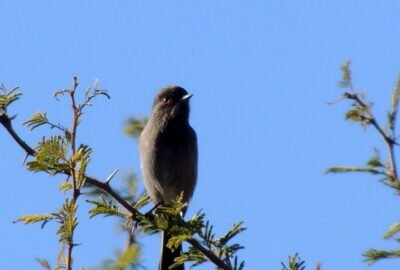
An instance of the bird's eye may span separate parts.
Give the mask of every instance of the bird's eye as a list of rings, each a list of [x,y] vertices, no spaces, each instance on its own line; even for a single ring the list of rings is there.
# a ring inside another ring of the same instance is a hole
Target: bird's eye
[[[164,104],[171,105],[173,101],[172,97],[164,97],[163,100]]]

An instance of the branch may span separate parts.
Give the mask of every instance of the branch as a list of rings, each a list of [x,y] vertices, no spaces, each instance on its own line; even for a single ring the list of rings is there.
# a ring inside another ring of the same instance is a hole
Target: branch
[[[227,270],[231,270],[231,268],[223,262],[220,258],[200,244],[197,240],[193,239],[187,239],[186,241],[201,252],[202,253],[211,261],[220,268],[223,269]]]
[[[76,140],[76,136],[77,128],[79,120],[80,115],[76,105],[75,98],[75,92],[78,86],[78,83],[77,78],[75,75],[73,78],[73,87],[70,92],[69,92],[72,103],[73,121],[72,127],[71,130],[72,130],[71,137],[71,147],[73,152],[75,152],[76,148],[75,144]]]
[[[394,146],[397,144],[396,141],[383,130],[376,120],[376,119],[372,113],[369,105],[362,101],[356,93],[352,93],[346,92],[345,94],[344,92],[344,97],[354,101],[357,104],[363,108],[365,108],[367,113],[366,120],[376,129],[383,139],[385,143],[388,150],[389,168],[392,178],[392,180],[397,180],[398,175],[396,165],[395,159]]]
[[[86,183],[96,187],[102,190],[107,193],[117,201],[129,211],[134,217],[142,215],[142,214],[126,201],[120,196],[111,188],[109,184],[104,183],[90,176],[86,176]],[[0,124],[4,126],[9,133],[18,144],[26,153],[27,155],[35,157],[36,151],[24,142],[14,130],[12,126],[10,118],[6,114],[2,114],[0,117]],[[64,173],[70,177],[70,172],[66,171]]]
[[[33,156],[35,155],[35,150],[33,149],[22,140],[14,130],[12,126],[11,120],[6,113],[4,109],[0,109],[0,122],[12,137],[18,144],[28,155]]]
[[[132,218],[136,221],[140,221],[138,217],[143,216],[143,214],[141,213],[135,208],[114,191],[108,183],[105,183],[98,180],[92,177],[88,176],[86,176],[86,183],[96,187],[100,189],[108,194],[117,201],[132,214]]]
[[[95,178],[89,176],[85,176],[86,180],[85,184],[88,184],[96,187],[110,195],[114,199],[118,202],[132,214],[132,219],[136,221],[140,221],[140,217],[144,215],[130,204],[130,203],[125,200],[115,191],[111,187],[108,182],[105,183],[100,181]],[[4,113],[0,115],[0,124],[4,126],[9,133],[22,149],[30,156],[35,156],[36,151],[24,142],[13,129],[11,123],[11,119]],[[220,268],[227,270],[231,270],[231,268],[226,264],[217,256],[202,245],[195,239],[187,239],[186,241],[191,245],[202,253],[212,262]],[[64,174],[71,176],[71,173],[68,171],[64,171]]]

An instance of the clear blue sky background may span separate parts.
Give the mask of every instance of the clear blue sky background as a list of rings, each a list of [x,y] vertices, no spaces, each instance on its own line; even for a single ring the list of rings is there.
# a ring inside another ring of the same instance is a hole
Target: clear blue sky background
[[[375,101],[375,110],[380,120],[384,119],[390,104],[391,90],[400,71],[399,38],[400,1],[147,1],[1,1],[0,48],[0,81],[10,87],[18,84],[24,93],[23,98],[10,108],[10,114],[19,114],[14,126],[32,146],[49,130],[39,129],[31,132],[20,124],[35,111],[48,111],[49,118],[69,124],[70,112],[65,100],[58,102],[51,97],[53,91],[70,86],[72,75],[77,73],[82,86],[88,86],[98,77],[102,88],[109,90],[112,100],[101,99],[89,110],[79,133],[81,142],[89,144],[95,149],[89,173],[103,179],[117,168],[139,172],[139,161],[135,142],[122,134],[124,122],[131,115],[149,115],[153,97],[160,87],[170,84],[180,84],[193,93],[191,122],[199,136],[200,156],[198,185],[188,216],[203,208],[218,233],[226,231],[235,221],[244,220],[248,229],[237,240],[247,248],[239,254],[246,262],[246,269],[280,269],[280,262],[295,252],[299,252],[311,270],[319,260],[324,269],[367,269],[360,254],[370,247],[390,249],[399,247],[394,242],[382,240],[383,232],[398,219],[399,199],[370,175],[324,175],[324,170],[331,165],[363,164],[372,153],[373,147],[383,147],[377,135],[370,130],[362,131],[357,125],[346,123],[343,119],[346,103],[330,106],[326,102],[336,99],[343,92],[336,85],[341,76],[339,67],[347,57],[353,61],[355,85]],[[0,270],[39,269],[34,257],[46,258],[54,262],[58,247],[54,223],[44,228],[11,223],[21,214],[52,212],[65,198],[56,191],[60,178],[52,179],[44,175],[25,172],[22,162],[24,154],[4,131],[0,130],[1,171],[0,222]],[[115,220],[99,218],[90,220],[85,216],[89,206],[82,206],[78,231],[75,267],[92,266],[124,244],[124,239],[115,228]],[[159,235],[140,237],[143,248],[142,263],[149,269],[155,269],[159,251]],[[379,263],[368,269],[393,269],[400,266],[400,261],[392,260]],[[201,269],[211,269],[210,264]]]

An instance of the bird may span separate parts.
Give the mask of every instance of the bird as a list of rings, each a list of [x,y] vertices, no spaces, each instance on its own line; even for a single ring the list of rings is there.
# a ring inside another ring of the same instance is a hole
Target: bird
[[[190,107],[189,102],[193,95],[188,93],[183,87],[173,85],[161,88],[154,98],[151,116],[144,128],[139,139],[139,147],[141,168],[145,186],[147,191],[155,205],[166,205],[177,198],[177,196],[182,196],[183,203],[189,203],[195,189],[197,180],[197,171],[198,155],[197,136],[195,131],[191,126],[189,122]],[[166,246],[170,237],[168,231],[162,231],[162,243],[159,270],[166,270],[174,263],[174,259],[182,253],[182,245],[172,250]],[[184,269],[184,264],[175,269],[181,270]]]

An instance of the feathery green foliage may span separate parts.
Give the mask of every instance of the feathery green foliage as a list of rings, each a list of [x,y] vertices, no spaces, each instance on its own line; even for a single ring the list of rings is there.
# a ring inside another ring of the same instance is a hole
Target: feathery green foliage
[[[61,191],[65,193],[64,194],[68,191],[72,189],[73,188],[72,184],[66,181],[65,181],[61,183],[58,188],[60,192]]]
[[[8,106],[19,99],[22,94],[22,93],[16,91],[20,88],[18,87],[14,87],[10,90],[7,90],[5,86],[2,83],[0,86],[0,108],[2,108],[6,110]]]
[[[370,264],[372,264],[378,261],[378,260],[390,258],[400,258],[400,250],[384,250],[370,249],[364,253],[363,256],[365,257],[365,261],[369,263]]]
[[[91,218],[98,215],[111,216],[116,216],[124,218],[126,218],[129,216],[128,212],[124,209],[117,207],[115,203],[111,200],[107,201],[104,197],[105,196],[99,196],[101,197],[97,200],[87,200],[87,203],[88,202],[95,205],[89,212],[89,217]]]
[[[26,120],[23,124],[27,126],[32,130],[33,130],[38,127],[43,125],[47,125],[51,128],[56,128],[58,129],[66,132],[68,130],[60,125],[62,124],[57,124],[51,123],[47,117],[47,113],[46,113],[37,112],[33,114],[30,119]]]
[[[391,104],[391,108],[388,113],[387,121],[384,126],[379,123],[372,112],[372,102],[366,102],[364,97],[356,92],[353,86],[351,78],[351,71],[349,67],[350,62],[346,61],[342,67],[342,79],[339,83],[339,86],[345,88],[350,91],[343,93],[342,99],[351,100],[351,109],[345,115],[345,119],[360,123],[362,127],[370,126],[374,128],[381,137],[386,146],[387,161],[381,161],[380,152],[377,148],[374,154],[367,162],[365,167],[350,166],[332,167],[327,170],[327,173],[362,172],[374,175],[381,175],[385,178],[379,180],[385,185],[395,190],[397,195],[400,195],[400,181],[397,170],[397,163],[395,157],[395,149],[398,145],[396,134],[396,124],[400,94],[400,75],[392,93]],[[372,263],[384,258],[400,258],[400,250],[392,250],[388,251],[382,250],[370,249],[363,254],[367,262]],[[389,239],[400,232],[400,224],[395,222],[384,235],[384,239]],[[397,241],[400,241],[398,237]]]
[[[374,151],[374,155],[368,160],[367,165],[370,167],[379,168],[383,168],[386,166],[382,163],[379,150],[375,148]]]
[[[332,167],[327,170],[326,173],[338,173],[357,172],[363,172],[375,174],[384,174],[384,172],[368,167],[359,167],[347,166],[343,166],[341,167]]]
[[[140,220],[138,224],[144,232],[151,234],[163,230],[167,230],[171,236],[166,246],[172,249],[177,247],[184,241],[194,240],[198,241],[212,253],[217,255],[222,261],[232,269],[243,269],[245,262],[238,262],[237,251],[243,248],[240,244],[229,244],[232,239],[245,229],[242,222],[236,224],[226,233],[217,239],[212,231],[212,227],[209,222],[204,220],[205,214],[200,212],[187,221],[183,220],[181,213],[186,206],[182,201],[182,195],[167,205],[160,205],[151,213],[137,217]],[[115,216],[130,219],[129,213],[123,212],[110,201],[103,199],[99,201],[88,201],[96,206],[90,212],[91,217],[98,215]],[[186,261],[191,261],[193,266],[201,264],[209,260],[205,255],[194,248],[190,248],[176,259],[175,266],[179,265]],[[149,199],[148,195],[144,195],[138,200],[137,205],[142,206],[144,201],[147,203]]]
[[[81,145],[76,148],[77,140],[76,135],[83,111],[86,106],[92,106],[91,102],[96,96],[103,95],[110,98],[106,91],[97,89],[97,80],[94,87],[89,87],[85,92],[85,97],[82,103],[76,102],[75,93],[78,86],[77,78],[74,76],[72,88],[58,91],[53,95],[57,98],[61,95],[68,94],[71,102],[73,114],[72,125],[71,130],[66,129],[60,124],[55,124],[49,121],[46,113],[37,112],[24,123],[32,130],[40,126],[46,125],[52,129],[55,128],[62,133],[45,138],[34,148],[34,159],[27,163],[28,170],[35,172],[44,172],[50,175],[65,174],[69,176],[67,180],[62,182],[58,188],[68,196],[64,203],[58,211],[49,214],[39,215],[29,215],[23,216],[16,220],[27,224],[31,223],[42,222],[42,227],[48,222],[55,219],[60,225],[57,230],[58,235],[63,247],[66,247],[66,255],[60,254],[57,268],[61,268],[72,270],[72,250],[75,245],[74,240],[74,232],[78,224],[76,213],[78,208],[78,199],[81,194],[81,189],[85,186],[86,180],[86,169],[90,161],[91,148],[86,145]],[[14,89],[8,93],[3,89],[4,94],[0,98],[4,107],[19,98],[19,94]],[[48,267],[44,260],[38,262],[44,267]]]
[[[56,233],[60,236],[59,240],[64,241],[70,239],[73,232],[78,224],[76,216],[76,211],[78,207],[73,200],[67,199],[59,211],[47,214],[27,215],[22,216],[13,222],[22,222],[25,224],[31,224],[41,222],[41,226],[42,228],[50,221],[54,220],[61,224]]]
[[[78,223],[76,216],[76,213],[78,206],[73,199],[66,199],[66,202],[65,202],[57,215],[59,216],[59,221],[62,225],[58,228],[57,233],[60,241],[71,241],[73,233]]]
[[[27,163],[28,170],[35,172],[44,172],[50,175],[63,174],[69,176],[60,183],[58,190],[64,193],[66,198],[59,210],[48,214],[34,215],[25,215],[15,221],[26,224],[41,223],[42,227],[49,221],[55,221],[60,224],[57,231],[62,248],[58,256],[56,269],[63,269],[72,270],[73,252],[75,245],[74,233],[78,225],[77,213],[80,201],[80,196],[92,197],[86,201],[94,206],[89,212],[90,217],[101,215],[106,216],[114,216],[123,222],[123,230],[129,236],[126,248],[118,252],[115,258],[107,261],[102,269],[112,269],[125,270],[137,268],[140,251],[139,247],[135,242],[135,233],[140,230],[149,234],[161,231],[167,231],[171,237],[167,244],[168,248],[176,248],[184,241],[189,243],[189,248],[175,261],[176,265],[189,261],[194,266],[210,261],[226,269],[238,270],[244,268],[244,262],[238,260],[237,252],[244,247],[233,242],[233,238],[245,230],[242,222],[233,225],[231,229],[220,237],[215,236],[209,221],[205,221],[205,214],[200,212],[187,221],[181,217],[187,206],[182,200],[183,194],[167,205],[158,205],[155,210],[143,215],[138,211],[150,202],[150,197],[144,192],[138,194],[137,177],[131,174],[124,190],[117,193],[110,185],[110,181],[116,175],[117,169],[109,176],[104,183],[86,175],[86,170],[91,158],[92,149],[88,146],[82,144],[78,146],[77,133],[85,108],[92,105],[92,100],[98,96],[110,97],[105,90],[98,90],[97,80],[93,87],[88,87],[85,91],[84,99],[81,103],[77,102],[75,95],[78,85],[78,79],[74,76],[72,88],[56,91],[53,97],[69,96],[73,114],[72,125],[68,130],[61,124],[51,122],[44,111],[36,113],[24,123],[32,130],[44,125],[59,132],[54,135],[44,137],[33,150],[21,140],[20,140],[10,125],[12,119],[7,114],[6,107],[19,98],[21,94],[16,92],[17,88],[7,91],[1,85],[0,104],[0,122],[27,153],[34,158]],[[138,138],[148,119],[144,118],[131,118],[125,131],[130,136]],[[43,259],[38,259],[39,264],[45,269],[51,269],[50,263]],[[89,192],[81,192],[82,188]]]
[[[85,173],[90,160],[90,154],[92,153],[92,149],[85,145],[81,145],[75,153],[71,156],[69,161],[70,167],[71,170],[75,170],[76,184],[76,189],[80,190],[84,186],[86,178]]]
[[[67,154],[68,145],[64,138],[59,135],[55,135],[47,139],[45,138],[39,143],[36,149],[35,159],[27,163],[28,170],[35,172],[46,172],[51,175],[54,175],[59,173],[63,173],[69,169],[66,156]]]
[[[392,103],[391,109],[388,114],[388,121],[389,129],[391,130],[395,130],[395,126],[397,118],[398,108],[399,104],[400,92],[400,75],[397,79],[396,85],[395,86],[392,92],[392,100],[391,105]]]
[[[388,239],[392,238],[392,237],[400,232],[400,223],[396,223],[392,225],[391,225],[387,232],[384,235],[384,239]],[[400,241],[400,238],[397,238],[396,241]]]
[[[283,267],[282,270],[305,270],[305,261],[301,259],[298,255],[298,253],[296,253],[292,256],[289,256],[288,259],[288,265],[286,265],[283,263],[281,263],[282,267]]]
[[[48,222],[52,220],[58,219],[58,215],[57,214],[49,213],[51,214],[46,214],[28,215],[24,215],[14,221],[14,223],[21,222],[22,222],[25,224],[31,224],[40,222],[42,223],[41,227],[43,228],[46,224]]]
[[[32,130],[42,125],[49,123],[49,121],[46,113],[37,112],[33,114],[30,119],[29,119],[22,124],[24,124],[26,125]]]
[[[135,203],[134,206],[136,209],[140,209],[151,202],[151,200],[150,196],[146,193],[144,191],[140,197]]]

